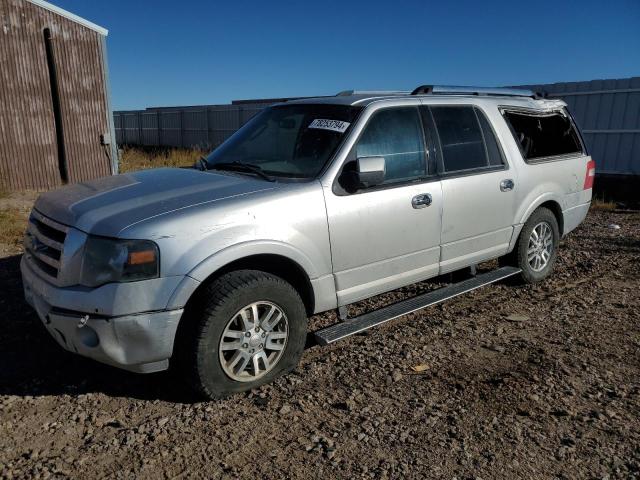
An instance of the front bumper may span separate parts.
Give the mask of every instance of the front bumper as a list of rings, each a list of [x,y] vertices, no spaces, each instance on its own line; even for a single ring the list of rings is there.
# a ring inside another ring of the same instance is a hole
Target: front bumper
[[[35,310],[48,331],[61,346],[67,350],[113,366],[140,373],[148,373],[166,369],[172,353],[176,330],[184,309],[154,311],[113,316],[76,312],[67,310],[78,308],[74,305],[60,305],[59,301],[68,294],[67,289],[56,287],[40,279],[23,258],[21,268],[25,298]]]

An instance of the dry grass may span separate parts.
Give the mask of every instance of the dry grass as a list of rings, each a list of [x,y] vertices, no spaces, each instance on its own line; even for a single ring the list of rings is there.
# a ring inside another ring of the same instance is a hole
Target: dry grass
[[[609,201],[602,199],[594,198],[592,202],[592,208],[598,210],[602,210],[609,211],[614,210],[618,207],[617,206],[616,202]]]
[[[9,192],[5,191],[0,193],[0,258],[9,255],[20,253],[22,250],[22,242],[27,222],[28,217],[34,202],[39,193],[35,191]]]
[[[134,148],[124,148],[120,161],[120,173],[125,173],[145,169],[165,167],[177,167],[192,166],[199,157],[208,153],[197,150],[183,149],[155,150],[147,151]]]
[[[29,213],[28,210],[11,208],[11,209],[0,210],[0,247],[9,247],[9,249],[20,249],[21,247]]]

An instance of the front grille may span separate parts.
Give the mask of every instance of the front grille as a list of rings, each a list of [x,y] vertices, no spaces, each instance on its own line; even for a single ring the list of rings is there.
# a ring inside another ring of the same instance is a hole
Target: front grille
[[[65,240],[68,232],[68,227],[60,224],[42,215],[34,209],[29,219],[24,244],[27,258],[31,265],[48,277],[57,279],[60,271],[61,263]]]

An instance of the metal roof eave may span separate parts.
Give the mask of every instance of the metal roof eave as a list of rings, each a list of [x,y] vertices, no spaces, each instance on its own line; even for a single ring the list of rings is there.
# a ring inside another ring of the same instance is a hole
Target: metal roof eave
[[[74,14],[54,5],[43,0],[27,0],[31,3],[41,7],[75,22],[93,30],[102,35],[106,37],[108,34],[108,30]]]

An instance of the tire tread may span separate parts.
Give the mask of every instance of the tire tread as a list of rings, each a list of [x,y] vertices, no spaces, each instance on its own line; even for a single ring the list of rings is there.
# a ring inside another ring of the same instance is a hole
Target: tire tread
[[[210,329],[215,326],[214,321],[225,303],[232,301],[234,294],[241,289],[248,289],[265,282],[275,283],[287,289],[302,305],[302,301],[297,291],[287,282],[281,278],[265,272],[254,270],[237,270],[222,275],[203,287],[198,296],[185,312],[187,323],[180,337],[177,354],[178,367],[185,379],[199,395],[212,399],[226,398],[228,392],[214,391],[208,388],[199,366],[203,360],[203,352],[201,346],[208,336]],[[300,357],[303,348],[297,348],[294,353],[294,357]],[[295,365],[283,372],[291,371]]]
[[[549,276],[553,270],[554,265],[557,257],[557,252],[559,241],[559,229],[557,220],[554,213],[549,209],[545,207],[538,207],[531,215],[523,227],[515,247],[511,253],[503,258],[503,262],[519,267],[522,271],[521,278],[524,283],[529,284],[540,282]],[[530,232],[534,225],[544,220],[548,222],[552,228],[553,234],[554,247],[549,265],[541,272],[533,272],[530,268],[527,258],[527,251]]]

